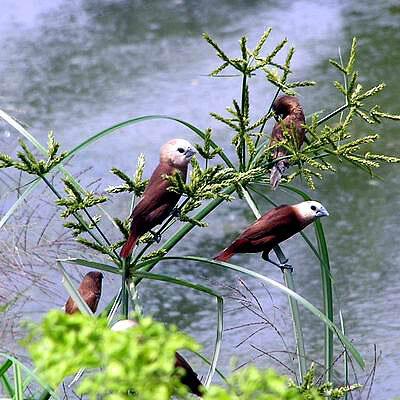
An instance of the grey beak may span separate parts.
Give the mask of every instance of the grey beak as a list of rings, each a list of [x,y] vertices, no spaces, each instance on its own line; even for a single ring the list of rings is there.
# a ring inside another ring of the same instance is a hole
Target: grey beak
[[[196,153],[196,149],[195,151],[194,149],[189,147],[185,152],[185,154],[184,152],[186,158],[190,158]]]
[[[322,206],[317,212],[316,215],[318,217],[325,217],[329,216],[329,213],[326,208]]]

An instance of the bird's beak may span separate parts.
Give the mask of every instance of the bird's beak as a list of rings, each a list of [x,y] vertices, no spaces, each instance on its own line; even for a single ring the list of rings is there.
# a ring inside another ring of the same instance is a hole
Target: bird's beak
[[[320,218],[321,217],[329,216],[329,213],[325,207],[321,206],[321,208],[317,211],[316,216]]]
[[[191,159],[196,152],[197,151],[190,147],[185,151],[185,153],[184,154],[186,159]]]

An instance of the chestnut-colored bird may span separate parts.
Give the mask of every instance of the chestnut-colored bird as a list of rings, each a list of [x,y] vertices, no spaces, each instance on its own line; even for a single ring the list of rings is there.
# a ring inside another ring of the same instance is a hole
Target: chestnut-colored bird
[[[274,102],[272,108],[280,120],[274,125],[271,136],[270,146],[275,144],[284,140],[284,132],[289,133],[293,138],[299,150],[305,139],[305,131],[304,127],[305,121],[304,113],[301,105],[298,99],[294,96],[283,95],[277,98]],[[276,161],[276,164],[272,167],[270,175],[270,183],[274,191],[279,184],[282,174],[288,169],[289,165],[288,159]],[[278,147],[274,149],[273,159],[277,159],[288,155],[287,150],[283,147]]]
[[[101,296],[103,275],[101,272],[91,271],[85,275],[78,289],[78,291],[93,313],[95,313]],[[73,299],[69,297],[65,305],[65,312],[68,314],[73,314],[79,312],[79,308]]]
[[[159,164],[152,174],[149,184],[146,189],[141,200],[134,209],[131,215],[131,225],[129,238],[122,248],[120,254],[121,258],[126,258],[130,256],[139,237],[149,231],[157,225],[164,221],[173,210],[180,198],[180,194],[168,190],[169,182],[164,175],[172,175],[179,172],[184,180],[186,179],[188,165],[195,152],[193,146],[187,141],[183,139],[172,139],[166,143],[161,147]]]
[[[275,246],[299,232],[316,219],[330,215],[323,205],[315,201],[306,201],[295,205],[282,205],[270,210],[262,216],[245,230],[232,244],[217,255],[214,260],[223,261],[227,261],[234,255],[238,253],[254,253],[261,252],[264,259],[281,268],[291,268],[290,266],[277,264],[269,259],[269,253]]]
[[[194,371],[190,365],[183,356],[176,352],[175,355],[175,368],[181,368],[185,371],[181,377],[181,382],[189,388],[192,393],[202,398],[202,392],[203,386],[197,375]],[[130,320],[121,320],[114,324],[111,329],[114,331],[123,331],[127,329],[131,328],[137,325],[136,321]]]

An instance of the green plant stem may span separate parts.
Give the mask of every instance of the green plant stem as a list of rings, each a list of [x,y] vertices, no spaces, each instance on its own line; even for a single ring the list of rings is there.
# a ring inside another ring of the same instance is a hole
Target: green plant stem
[[[122,314],[124,318],[124,319],[128,319],[129,307],[128,289],[127,287],[128,277],[129,273],[127,264],[126,259],[122,259],[122,280],[121,284],[122,294]]]
[[[318,126],[322,124],[331,118],[335,116],[343,111],[349,106],[347,102],[343,105],[338,108],[324,117],[322,119],[318,120],[317,125]]]
[[[161,248],[167,252],[171,250],[175,245],[191,231],[196,225],[190,222],[188,222],[177,232],[170,238],[169,238]],[[211,201],[197,213],[194,219],[200,221],[204,218],[220,205],[224,200],[223,198],[218,198]],[[155,261],[147,264],[140,270],[147,272],[151,271],[154,266],[159,262]],[[231,194],[235,191],[235,187],[230,187],[223,192],[226,194]],[[143,278],[138,277],[134,279],[136,286]]]
[[[299,374],[299,381],[302,383],[307,370],[306,365],[306,357],[302,327],[299,308],[296,300],[289,296],[288,299],[291,312],[297,351]],[[253,213],[257,219],[261,217],[261,214],[254,200],[249,192],[245,189],[243,189],[245,199]],[[296,293],[292,270],[284,269],[283,274],[285,285],[291,290]],[[289,261],[279,246],[275,246],[273,249],[279,261],[282,265],[287,263]]]
[[[243,72],[242,85],[241,106],[241,110],[242,118],[244,118],[245,105],[246,99],[247,76],[247,74],[246,69],[244,69]],[[246,143],[244,139],[243,135],[245,135],[245,131],[243,131],[242,134],[241,142],[242,152],[242,158],[240,161],[240,171],[244,171],[246,167]]]

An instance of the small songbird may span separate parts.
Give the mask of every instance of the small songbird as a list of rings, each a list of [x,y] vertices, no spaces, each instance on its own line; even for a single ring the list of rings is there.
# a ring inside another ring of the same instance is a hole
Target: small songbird
[[[281,268],[292,268],[287,265],[280,265],[269,259],[269,253],[274,247],[302,230],[316,219],[330,215],[323,205],[315,201],[307,201],[293,205],[282,205],[270,210],[262,216],[245,230],[232,244],[217,255],[214,259],[220,261],[228,261],[235,253],[253,253],[262,252],[262,258]]]
[[[161,147],[159,164],[152,174],[149,184],[146,189],[141,200],[134,209],[131,215],[131,225],[129,238],[122,248],[120,254],[121,258],[126,258],[130,256],[139,237],[146,233],[159,224],[164,221],[173,210],[180,198],[180,194],[168,190],[169,182],[164,175],[172,175],[179,172],[184,180],[186,179],[188,165],[195,152],[194,147],[187,141],[183,139],[172,139],[166,143]]]
[[[272,109],[280,120],[277,121],[273,128],[269,145],[271,146],[284,140],[284,132],[289,133],[293,138],[298,149],[300,149],[305,139],[305,127],[304,129],[305,119],[303,109],[298,99],[294,96],[283,95],[277,98],[273,104]],[[270,183],[274,191],[279,184],[282,174],[288,169],[289,165],[288,159],[284,159],[276,162],[276,164],[272,167],[270,175]],[[273,158],[274,160],[288,155],[287,150],[283,147],[278,147],[274,149]]]
[[[95,313],[101,296],[103,275],[101,272],[91,271],[85,275],[78,289],[78,291],[93,313]],[[65,305],[65,312],[68,314],[73,314],[79,312],[79,308],[73,299],[69,297]]]
[[[189,388],[192,393],[202,398],[202,392],[203,386],[197,375],[192,368],[189,363],[185,360],[183,356],[176,352],[175,355],[175,368],[181,368],[185,371],[181,377],[181,382]],[[137,325],[136,321],[130,320],[121,320],[114,324],[111,329],[114,331],[123,331],[127,329],[131,328]]]

